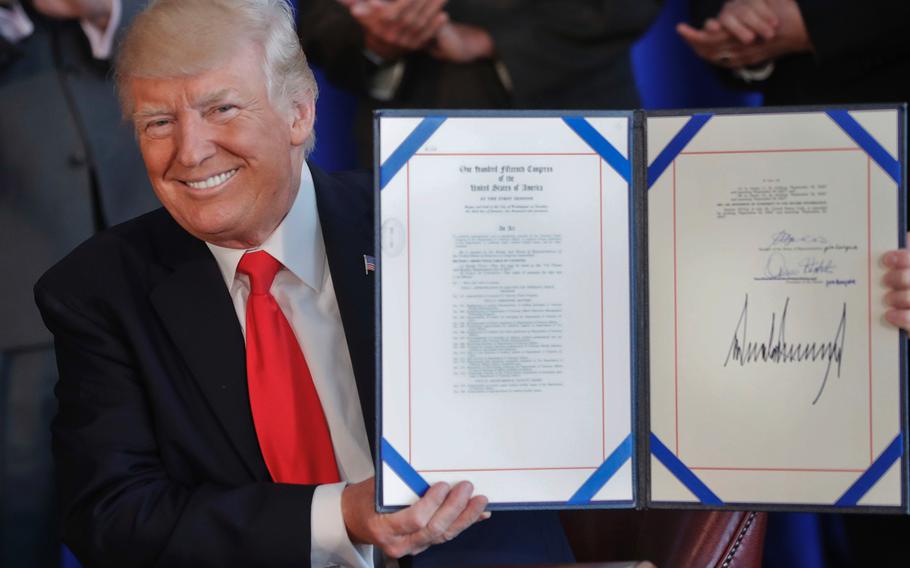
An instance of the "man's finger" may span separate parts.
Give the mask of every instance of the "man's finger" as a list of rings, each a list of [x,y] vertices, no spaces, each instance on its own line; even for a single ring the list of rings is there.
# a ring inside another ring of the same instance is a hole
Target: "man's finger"
[[[432,40],[449,21],[449,15],[445,12],[439,12],[425,27],[419,38],[422,46],[431,40]]]
[[[903,249],[905,250],[897,250],[886,253],[883,258],[883,263],[885,267],[896,269],[910,268],[910,250]]]
[[[707,34],[701,30],[695,28],[686,23],[682,22],[677,24],[676,29],[677,33],[685,40],[691,43],[703,43],[707,42]]]
[[[723,27],[720,23],[716,18],[708,18],[704,24],[704,28],[707,32],[716,33],[726,33]]]
[[[756,34],[742,23],[738,16],[730,11],[724,11],[719,15],[718,19],[724,28],[741,42],[745,44],[750,44],[756,39]]]
[[[445,501],[434,514],[425,527],[414,535],[414,546],[420,546],[425,543],[438,544],[447,541],[446,535],[450,527],[461,515],[467,506],[473,492],[473,485],[465,481],[455,485],[447,496]]]
[[[420,3],[416,8],[413,23],[414,31],[423,33],[430,24],[441,11],[447,0],[427,0]]]
[[[776,29],[780,24],[780,20],[774,9],[771,8],[765,0],[753,0],[748,4],[752,10],[770,26]]]
[[[704,29],[696,29],[685,23],[681,23],[677,25],[677,32],[688,42],[694,47],[697,44],[706,49],[730,49],[740,47],[741,43],[726,32],[722,30],[718,32],[713,31],[709,32]]]
[[[440,507],[445,501],[450,489],[448,484],[441,482],[435,484],[415,503],[409,507],[386,516],[386,521],[395,533],[401,535],[407,535],[422,530]]]
[[[893,308],[904,309],[910,309],[910,290],[894,290],[885,295],[885,304]]]
[[[894,290],[901,290],[910,289],[910,269],[893,269],[886,272],[882,282],[888,287]]]
[[[746,9],[739,15],[742,22],[753,31],[757,33],[766,40],[774,39],[776,33],[775,26],[770,23],[754,10],[750,9]]]
[[[411,10],[416,0],[394,0],[390,1],[382,0],[367,0],[370,2],[379,5],[380,9],[381,19],[386,22],[397,22],[401,21],[406,13]]]
[[[443,535],[446,542],[453,539],[466,529],[480,520],[484,520],[490,518],[490,513],[485,513],[484,510],[488,503],[488,499],[484,496],[479,495],[471,498],[467,505],[460,514],[450,525]]]
[[[885,312],[884,316],[887,321],[899,328],[910,331],[910,310],[891,309]]]

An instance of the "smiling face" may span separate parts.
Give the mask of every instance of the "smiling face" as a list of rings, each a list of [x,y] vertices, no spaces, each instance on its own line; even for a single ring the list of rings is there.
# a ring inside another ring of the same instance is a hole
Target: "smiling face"
[[[270,101],[263,65],[262,51],[255,43],[245,42],[219,67],[194,76],[169,78],[131,78],[128,85],[139,144],[154,191],[164,206],[183,228],[198,238],[217,245],[235,248],[248,248],[260,244],[277,226],[290,208],[297,191],[304,154],[303,145],[311,135],[315,112],[312,100],[289,104],[287,112],[280,110]]]

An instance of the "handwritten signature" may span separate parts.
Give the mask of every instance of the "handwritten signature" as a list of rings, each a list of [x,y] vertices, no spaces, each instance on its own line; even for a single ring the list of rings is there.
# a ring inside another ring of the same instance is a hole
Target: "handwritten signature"
[[[773,279],[785,279],[805,277],[809,277],[822,274],[832,274],[836,268],[832,259],[819,259],[813,256],[804,257],[793,264],[789,264],[783,253],[775,252],[769,255],[766,261],[764,274],[766,278]]]
[[[735,329],[724,364],[726,368],[731,361],[738,362],[740,366],[762,362],[778,364],[809,361],[813,362],[821,360],[827,362],[823,377],[812,405],[816,404],[825,390],[833,363],[837,364],[837,376],[840,376],[844,347],[847,312],[844,302],[840,319],[832,340],[827,342],[788,343],[786,336],[786,327],[790,298],[786,298],[777,328],[777,314],[772,312],[769,335],[766,342],[749,342],[748,337],[748,321],[749,297],[746,293],[744,305]]]
[[[771,236],[771,241],[770,246],[783,246],[795,244],[805,244],[826,245],[828,241],[825,237],[818,235],[807,235],[795,236],[785,230],[782,230],[775,233]]]

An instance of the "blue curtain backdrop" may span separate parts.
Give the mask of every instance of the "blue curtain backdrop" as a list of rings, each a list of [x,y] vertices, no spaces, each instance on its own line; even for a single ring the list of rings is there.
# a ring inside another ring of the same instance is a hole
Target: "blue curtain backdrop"
[[[658,20],[633,49],[633,60],[637,85],[641,93],[644,109],[755,106],[762,102],[758,94],[735,92],[725,89],[708,66],[698,59],[678,37],[674,29],[676,23],[688,19],[688,0],[667,0]],[[315,70],[321,94],[317,106],[317,145],[311,159],[329,171],[354,168],[356,164],[354,143],[350,135],[356,97],[331,85],[319,69]],[[765,566],[800,566],[804,568],[822,568],[825,564],[821,543],[822,533],[818,516],[809,514],[775,515],[769,528]],[[62,568],[81,568],[78,562],[65,548]]]

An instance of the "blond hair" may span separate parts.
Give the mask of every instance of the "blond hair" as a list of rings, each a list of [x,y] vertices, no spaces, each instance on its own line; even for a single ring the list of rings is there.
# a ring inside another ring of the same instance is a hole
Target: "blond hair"
[[[167,78],[197,75],[215,68],[234,55],[238,45],[244,45],[244,40],[253,42],[263,49],[264,69],[270,101],[285,113],[297,102],[315,100],[318,96],[318,87],[301,48],[295,27],[292,10],[287,0],[152,0],[146,9],[136,17],[124,36],[115,61],[115,78],[123,114],[129,118],[133,110],[126,83],[133,77]],[[304,148],[308,154],[316,139],[312,133]]]

